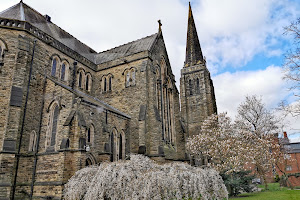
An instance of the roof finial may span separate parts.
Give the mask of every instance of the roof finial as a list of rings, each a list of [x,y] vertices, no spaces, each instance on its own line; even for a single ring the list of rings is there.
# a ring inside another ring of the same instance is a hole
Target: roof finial
[[[159,28],[159,32],[161,32],[162,31],[161,27],[162,25],[161,20],[158,20]]]
[[[23,0],[20,0],[20,3],[23,3]]]

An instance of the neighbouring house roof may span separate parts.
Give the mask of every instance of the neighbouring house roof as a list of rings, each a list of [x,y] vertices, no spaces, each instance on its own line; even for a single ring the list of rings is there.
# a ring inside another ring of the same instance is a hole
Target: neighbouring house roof
[[[300,142],[296,143],[289,143],[284,145],[284,146],[288,153],[300,153]]]
[[[45,16],[40,13],[21,1],[19,3],[1,12],[0,13],[0,18],[12,19],[14,20],[25,21],[29,23],[55,39],[87,59],[95,64],[100,64],[124,57],[144,51],[149,50],[152,46],[158,34],[157,33],[120,46],[114,48],[109,50],[98,53],[94,50],[88,46],[81,42],[73,36],[55,24],[51,22],[51,18],[45,14]]]

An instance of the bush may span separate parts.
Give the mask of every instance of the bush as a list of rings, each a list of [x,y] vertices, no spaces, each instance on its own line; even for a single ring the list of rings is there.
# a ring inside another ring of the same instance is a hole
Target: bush
[[[277,173],[274,179],[275,179],[275,182],[279,182],[280,180],[280,178],[278,174]]]
[[[216,171],[212,169],[204,169],[193,167],[184,163],[175,162],[163,165],[156,164],[153,160],[141,155],[133,155],[129,161],[121,161],[109,163],[104,163],[97,167],[89,167],[78,171],[69,181],[65,186],[64,196],[66,200],[77,200],[82,199],[87,200],[102,199],[109,199],[113,200],[118,199],[196,199],[206,200],[215,199],[227,199],[228,195],[227,191],[222,179]]]
[[[242,171],[234,172],[233,172],[229,174],[222,173],[221,175],[225,185],[226,185],[227,188],[230,196],[236,196],[242,192],[252,192],[253,188],[254,190],[254,185],[251,184],[252,179],[254,179],[254,175],[250,175],[251,171],[240,170]]]

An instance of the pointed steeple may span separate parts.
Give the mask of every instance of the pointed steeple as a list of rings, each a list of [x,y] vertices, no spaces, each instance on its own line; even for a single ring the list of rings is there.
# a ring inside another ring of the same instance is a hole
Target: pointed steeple
[[[194,20],[190,3],[189,4],[188,24],[187,31],[187,35],[186,52],[186,56],[185,63],[184,67],[188,67],[193,65],[201,63],[201,62],[204,63],[203,55],[201,49],[200,43],[198,37],[196,28]]]

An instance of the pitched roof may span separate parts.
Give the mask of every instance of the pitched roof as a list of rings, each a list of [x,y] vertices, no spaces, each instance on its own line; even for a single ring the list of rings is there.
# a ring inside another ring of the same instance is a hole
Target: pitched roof
[[[1,12],[0,13],[1,18],[13,19],[28,22],[37,28],[51,36],[57,40],[88,59],[92,61],[94,56],[97,52],[92,49],[78,40],[70,34],[65,31],[58,26],[51,22],[50,18],[41,14],[37,11],[30,7],[21,0],[19,3]]]
[[[284,145],[284,146],[288,153],[300,153],[300,142],[296,142],[298,143],[289,143]]]
[[[106,51],[101,52],[95,56],[95,62],[96,64],[100,64],[124,57],[141,52],[145,51],[150,50],[155,41],[157,37],[158,33],[154,34],[128,43],[114,48]]]
[[[137,40],[114,48],[109,50],[98,53],[94,50],[81,42],[74,37],[70,34],[62,29],[58,26],[51,22],[51,18],[48,16],[40,14],[40,13],[21,1],[19,3],[1,12],[0,13],[0,18],[14,19],[15,20],[25,21],[31,24],[60,42],[96,64],[101,64],[107,62],[130,55],[148,50],[151,48],[157,37],[158,33]]]

